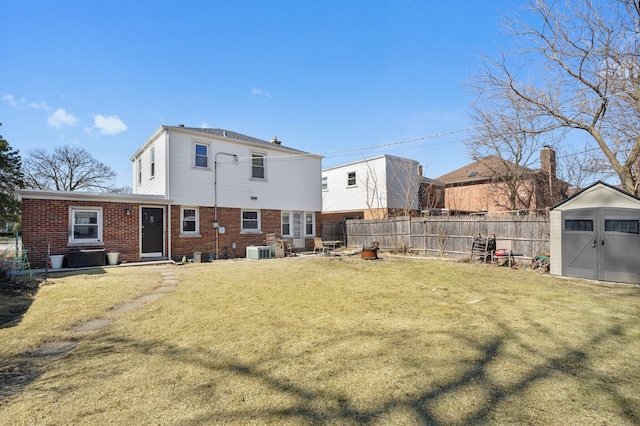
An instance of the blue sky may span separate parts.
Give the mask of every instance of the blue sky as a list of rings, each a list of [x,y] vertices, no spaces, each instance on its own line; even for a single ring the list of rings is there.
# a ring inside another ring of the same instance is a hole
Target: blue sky
[[[30,149],[69,145],[82,147],[118,173],[117,186],[131,186],[130,156],[161,124],[221,128],[268,140],[275,136],[287,146],[325,156],[324,168],[384,153],[415,159],[423,164],[426,177],[437,177],[471,162],[462,142],[466,135],[470,97],[465,84],[480,65],[477,52],[491,53],[501,48],[499,21],[503,13],[520,7],[522,0],[450,1],[421,0],[229,1],[32,1],[1,0],[3,39],[0,57],[0,134],[26,158]]]

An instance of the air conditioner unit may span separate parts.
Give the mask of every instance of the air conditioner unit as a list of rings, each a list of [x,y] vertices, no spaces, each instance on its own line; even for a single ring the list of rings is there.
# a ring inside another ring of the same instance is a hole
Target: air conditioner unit
[[[271,257],[271,248],[267,246],[248,246],[246,249],[246,259],[266,259]]]

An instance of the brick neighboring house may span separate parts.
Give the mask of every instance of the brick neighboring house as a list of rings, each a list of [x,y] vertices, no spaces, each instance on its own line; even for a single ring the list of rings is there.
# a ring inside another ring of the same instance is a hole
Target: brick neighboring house
[[[320,235],[321,190],[321,157],[283,146],[276,138],[270,142],[222,129],[192,128],[181,126],[160,126],[131,157],[133,194],[98,194],[94,193],[22,190],[22,242],[30,251],[30,260],[35,267],[44,266],[48,245],[52,254],[67,254],[76,249],[101,249],[120,252],[120,260],[129,262],[144,259],[180,259],[197,251],[219,255],[229,254],[242,258],[248,245],[265,245],[266,234],[277,234],[291,241],[294,246],[312,248],[314,236]]]
[[[372,219],[402,215],[417,215],[424,206],[434,207],[440,199],[437,182],[422,177],[422,168],[417,161],[389,155],[378,156],[323,169],[322,174],[322,221],[342,221],[348,219]]]
[[[470,164],[437,178],[445,187],[445,198],[444,207],[452,214],[463,214],[507,212],[512,210],[509,196],[510,192],[507,185],[504,181],[508,175],[517,175],[521,181],[519,189],[515,197],[515,210],[531,213],[546,212],[551,207],[567,197],[569,185],[556,177],[556,158],[555,151],[549,147],[544,147],[540,153],[541,169],[531,169],[519,166],[495,156],[490,156]]]

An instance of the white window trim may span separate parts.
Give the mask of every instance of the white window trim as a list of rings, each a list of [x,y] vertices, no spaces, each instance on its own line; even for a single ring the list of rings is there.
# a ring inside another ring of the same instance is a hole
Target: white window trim
[[[181,206],[180,213],[180,236],[200,236],[199,223],[200,225],[199,212],[199,208],[190,206]],[[183,227],[184,215],[185,210],[195,210],[195,231],[184,231]]]
[[[347,172],[346,176],[347,178],[347,188],[352,188],[357,187],[357,172],[355,171],[349,171],[351,172]],[[349,180],[350,180],[349,176],[352,172],[354,175],[354,182],[353,184],[349,184]]]
[[[267,181],[268,176],[267,173],[267,153],[265,152],[252,151],[251,153],[250,168],[251,166],[250,175],[250,180],[261,181]],[[253,176],[253,160],[254,156],[261,156],[263,160],[263,173],[264,177],[261,178]]]
[[[316,225],[315,213],[313,212],[304,212],[303,216],[304,218],[304,235],[307,237],[315,237]],[[311,215],[312,221],[312,233],[308,234],[306,229],[307,221],[306,222],[308,214],[309,215]]]
[[[90,245],[103,244],[103,209],[100,207],[70,206],[69,209],[69,218],[68,241],[69,245]],[[75,214],[78,212],[97,212],[97,228],[98,230],[96,239],[78,239],[74,238]]]
[[[251,234],[262,233],[261,228],[261,210],[257,209],[242,209],[241,212],[240,222],[241,228],[241,234]],[[244,229],[244,212],[257,212],[257,229]]]
[[[139,187],[142,183],[142,159],[140,158],[138,158],[137,165],[137,178],[138,176],[137,183]]]
[[[293,236],[292,229],[292,219],[293,213],[290,211],[282,211],[281,214],[281,223],[280,228],[282,235],[282,237],[291,237]],[[288,226],[289,224],[289,233],[287,234],[282,233],[282,227],[284,223],[283,218],[283,217],[286,213],[289,217]]]
[[[212,164],[211,145],[209,142],[193,141],[192,148],[192,168],[200,170],[212,170]],[[196,165],[196,145],[207,146],[207,166],[205,167]]]
[[[150,179],[153,179],[155,176],[155,147],[152,146],[150,149]]]

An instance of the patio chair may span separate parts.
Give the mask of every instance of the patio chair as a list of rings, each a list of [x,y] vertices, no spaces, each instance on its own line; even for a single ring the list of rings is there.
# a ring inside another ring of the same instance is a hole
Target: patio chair
[[[317,237],[315,237],[314,240],[314,247],[313,252],[316,253],[316,251],[323,253],[326,253],[327,251],[326,246],[325,248],[321,238]]]

